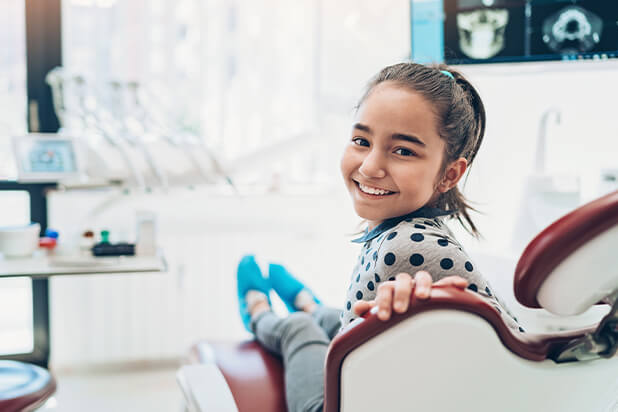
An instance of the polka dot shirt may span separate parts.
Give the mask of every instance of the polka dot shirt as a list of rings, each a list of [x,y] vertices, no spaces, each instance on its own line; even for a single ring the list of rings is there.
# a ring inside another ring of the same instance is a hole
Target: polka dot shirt
[[[434,282],[444,277],[457,275],[467,279],[469,283],[469,289],[480,294],[501,313],[507,325],[516,330],[524,331],[495,296],[489,284],[476,269],[474,264],[443,221],[442,217],[411,217],[403,220],[392,227],[382,231],[377,237],[367,236],[352,274],[342,317],[342,329],[358,317],[352,311],[352,307],[356,301],[375,299],[378,286],[383,282],[395,279],[396,275],[401,272],[413,274],[420,270],[424,270],[431,274]]]

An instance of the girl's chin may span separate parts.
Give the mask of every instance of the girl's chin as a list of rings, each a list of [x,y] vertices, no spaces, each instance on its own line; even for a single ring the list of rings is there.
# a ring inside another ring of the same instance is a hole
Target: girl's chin
[[[358,216],[363,219],[370,222],[380,222],[388,218],[384,216],[384,213],[376,213],[376,211],[369,210],[368,211],[366,207],[355,207],[355,210]]]

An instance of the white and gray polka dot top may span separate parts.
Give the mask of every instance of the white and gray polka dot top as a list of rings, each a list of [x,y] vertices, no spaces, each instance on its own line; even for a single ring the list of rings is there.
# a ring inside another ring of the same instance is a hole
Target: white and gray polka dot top
[[[352,274],[342,315],[342,329],[358,317],[352,311],[352,307],[356,301],[363,300],[367,301],[375,299],[378,286],[383,282],[394,279],[398,273],[405,272],[412,275],[420,270],[426,270],[432,277],[434,282],[444,277],[456,275],[466,278],[469,282],[468,288],[482,295],[501,313],[505,321],[511,328],[524,332],[517,322],[494,294],[489,284],[476,269],[474,264],[458,242],[441,217],[408,217],[386,230],[377,229],[380,234],[375,237],[367,235],[355,241],[365,240]]]

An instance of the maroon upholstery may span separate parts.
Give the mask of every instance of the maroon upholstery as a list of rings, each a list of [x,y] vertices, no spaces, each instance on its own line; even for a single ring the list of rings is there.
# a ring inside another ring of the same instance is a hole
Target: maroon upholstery
[[[223,375],[235,400],[239,412],[283,412],[287,411],[284,388],[283,370],[281,359],[266,351],[255,341],[228,344],[218,343],[198,343],[193,347],[190,355],[193,362],[201,363],[209,360],[211,355],[214,355],[215,362]]]
[[[515,296],[523,305],[533,308],[539,308],[540,306],[537,300],[537,293],[541,285],[550,274],[563,260],[577,249],[596,236],[618,224],[618,190],[580,207],[556,221],[534,238],[524,251],[518,263],[515,271],[514,290]]]
[[[7,412],[30,411],[42,406],[47,399],[56,391],[56,384],[55,380],[48,371],[37,366],[21,362],[2,360],[0,363],[0,411]]]
[[[362,344],[402,321],[419,313],[432,310],[451,309],[475,314],[486,320],[495,330],[499,338],[507,349],[519,356],[534,361],[541,361],[551,357],[562,349],[572,340],[592,331],[594,328],[550,334],[533,334],[512,332],[504,323],[499,313],[479,295],[470,291],[447,287],[434,286],[431,293],[431,299],[422,301],[412,297],[410,307],[405,314],[394,314],[389,321],[385,322],[379,320],[375,314],[368,315],[362,323],[336,336],[329,348],[326,363],[325,388],[325,412],[339,412],[340,392],[340,376],[342,364],[347,354]]]

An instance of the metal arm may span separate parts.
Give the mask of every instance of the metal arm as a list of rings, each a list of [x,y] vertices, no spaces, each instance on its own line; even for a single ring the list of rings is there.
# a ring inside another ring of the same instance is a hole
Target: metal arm
[[[556,355],[555,361],[559,363],[566,362],[591,360],[601,358],[610,358],[616,355],[618,348],[618,289],[603,300],[613,302],[610,312],[603,318],[594,332],[587,334],[583,337],[574,341]]]

